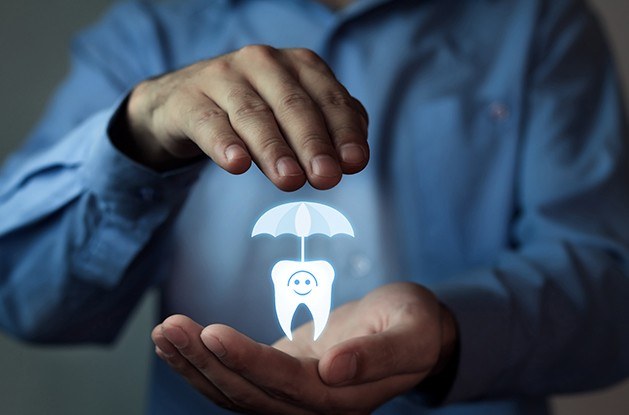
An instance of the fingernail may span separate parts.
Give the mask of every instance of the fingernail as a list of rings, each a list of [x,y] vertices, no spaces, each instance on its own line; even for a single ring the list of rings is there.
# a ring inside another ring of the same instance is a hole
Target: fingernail
[[[169,358],[173,356],[172,354],[168,353],[167,353],[158,346],[155,346],[155,353],[161,358]]]
[[[303,171],[297,162],[293,158],[289,157],[281,157],[277,162],[277,170],[280,176],[299,176],[303,175]]]
[[[352,380],[356,376],[357,370],[357,359],[355,353],[347,353],[339,356],[334,359],[331,364],[330,369],[329,384],[340,384]]]
[[[165,355],[165,356],[170,357],[176,354],[177,350],[175,346],[167,339],[162,335],[157,338],[155,343],[156,351],[159,349],[159,351]]]
[[[226,349],[218,338],[212,335],[203,335],[203,341],[206,346],[215,355],[220,358],[224,357],[226,354]]]
[[[237,144],[233,144],[229,146],[228,146],[225,151],[225,155],[227,159],[227,161],[231,163],[232,161],[249,157],[248,153],[241,146]]]
[[[180,327],[174,326],[170,326],[166,327],[162,326],[162,332],[165,338],[169,341],[176,347],[179,349],[186,347],[189,343],[188,337],[184,331]]]
[[[311,167],[314,174],[321,177],[337,177],[341,175],[341,171],[340,167],[335,159],[330,156],[326,154],[322,154],[317,156],[312,159],[311,163]]]
[[[364,162],[366,158],[366,153],[364,149],[360,146],[356,144],[346,144],[340,148],[340,153],[342,161],[349,164],[360,164]]]

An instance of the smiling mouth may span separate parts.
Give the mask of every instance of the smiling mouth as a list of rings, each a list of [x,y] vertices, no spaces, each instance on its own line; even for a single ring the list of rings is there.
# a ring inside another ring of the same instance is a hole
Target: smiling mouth
[[[308,294],[312,291],[312,289],[310,290],[309,291],[305,293],[301,293],[295,290],[293,290],[295,293],[301,296],[304,296]]]

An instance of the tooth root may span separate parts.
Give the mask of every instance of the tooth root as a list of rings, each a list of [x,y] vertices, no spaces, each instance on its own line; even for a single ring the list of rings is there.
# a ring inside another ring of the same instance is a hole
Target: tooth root
[[[314,333],[313,340],[316,341],[323,331],[326,326],[329,315],[329,305],[325,309],[320,306],[311,308],[311,312],[313,316],[314,328]],[[314,310],[317,309],[317,311]]]
[[[291,328],[291,323],[286,323],[282,321],[280,324],[281,324],[282,329],[284,332],[287,338],[292,341],[293,340]]]
[[[293,340],[291,328],[294,314],[296,308],[296,304],[292,304],[293,302],[288,300],[284,297],[276,295],[276,313],[281,327],[287,338],[292,341]]]

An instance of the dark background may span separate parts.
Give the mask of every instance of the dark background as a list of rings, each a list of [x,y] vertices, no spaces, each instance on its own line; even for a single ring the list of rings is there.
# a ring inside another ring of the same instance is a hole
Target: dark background
[[[52,415],[93,414],[137,414],[143,412],[150,356],[153,349],[149,338],[156,295],[150,294],[125,330],[123,337],[112,347],[78,347],[46,348],[23,345],[0,334],[0,413],[7,415],[47,414]],[[73,1],[67,0],[3,0],[0,4],[0,124],[2,131],[0,142],[0,160],[16,147],[38,119],[50,94],[68,69],[68,43],[73,33],[96,19],[112,1],[105,0]],[[608,390],[577,396],[562,397],[553,400],[553,405],[559,415],[629,415],[629,381]],[[629,100],[629,3],[625,0],[589,0],[599,12],[611,39]]]

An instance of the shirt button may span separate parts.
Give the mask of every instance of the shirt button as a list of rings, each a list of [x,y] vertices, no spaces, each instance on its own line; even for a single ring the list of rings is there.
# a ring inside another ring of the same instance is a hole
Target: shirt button
[[[500,121],[504,120],[510,116],[509,108],[504,103],[498,102],[494,102],[489,105],[489,113],[492,119],[497,120],[495,121]]]
[[[350,271],[352,276],[356,278],[363,278],[369,275],[373,267],[373,263],[371,259],[367,255],[363,254],[353,254],[349,259]]]

